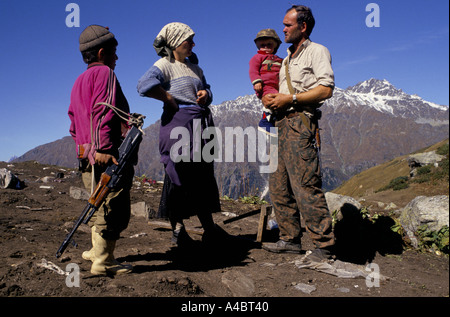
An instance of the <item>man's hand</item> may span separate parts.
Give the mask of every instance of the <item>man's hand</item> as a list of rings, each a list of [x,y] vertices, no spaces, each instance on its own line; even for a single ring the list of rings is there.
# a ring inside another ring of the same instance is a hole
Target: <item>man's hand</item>
[[[291,95],[279,94],[266,94],[262,99],[263,105],[274,112],[281,112],[286,110],[292,103],[292,97]]]
[[[95,155],[95,160],[96,164],[101,165],[99,166],[109,165],[110,162],[112,162],[116,165],[118,165],[118,163],[116,159],[113,155],[100,153],[97,152]]]
[[[333,92],[333,88],[320,85],[308,91],[296,94],[297,100],[297,104],[301,106],[304,105],[313,105],[318,104],[323,101],[331,97]],[[289,106],[293,104],[293,96],[289,94],[279,94],[268,94],[262,98],[263,105],[267,108],[275,112],[281,112],[287,110]]]

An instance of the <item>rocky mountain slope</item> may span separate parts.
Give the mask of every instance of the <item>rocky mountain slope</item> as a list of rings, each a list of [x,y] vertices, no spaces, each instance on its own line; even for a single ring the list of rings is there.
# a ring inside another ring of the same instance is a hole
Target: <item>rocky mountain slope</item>
[[[415,95],[409,95],[394,86],[386,80],[371,79],[345,89],[336,88],[333,97],[326,101],[321,109],[323,114],[321,122],[322,149],[321,154],[324,185],[324,190],[330,190],[339,186],[344,181],[366,169],[438,142],[446,138],[449,132],[449,106],[439,105],[426,101]],[[220,161],[216,163],[216,173],[221,193],[234,198],[244,195],[265,195],[267,184],[267,174],[259,174],[259,167],[263,165],[258,156],[253,162],[249,162],[248,151],[255,149],[259,152],[260,147],[252,142],[253,138],[246,137],[244,147],[244,162],[238,162],[234,157],[232,162],[226,162],[224,150]],[[255,132],[262,112],[262,104],[254,94],[211,106],[216,126],[222,137],[222,142],[225,146],[226,129],[242,128],[244,132]],[[14,161],[34,160],[43,163],[71,167],[76,165],[73,153],[73,142],[69,136],[60,140],[35,148]],[[140,148],[140,158],[136,171],[136,175],[143,175],[155,179],[162,179],[163,169],[159,161],[158,147],[159,121],[144,129],[146,134]],[[235,144],[227,149],[236,151]]]
[[[344,90],[336,88],[333,97],[327,101],[323,107],[324,118],[321,123],[322,133],[324,143],[322,155],[324,171],[327,186],[334,188],[344,180],[368,168],[387,161],[395,157],[403,155],[438,142],[447,137],[448,133],[449,116],[448,107],[434,104],[426,101],[417,96],[408,95],[385,80],[371,79]],[[336,182],[332,177],[336,175]]]

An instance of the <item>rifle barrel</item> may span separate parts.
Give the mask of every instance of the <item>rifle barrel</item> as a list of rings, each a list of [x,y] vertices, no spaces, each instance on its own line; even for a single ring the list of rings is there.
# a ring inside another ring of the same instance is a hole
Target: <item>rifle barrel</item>
[[[83,211],[74,226],[69,234],[68,234],[59,248],[56,254],[56,258],[59,258],[65,250],[66,249],[74,234],[78,228],[84,220],[86,216],[89,212],[93,205],[89,204],[88,204]]]

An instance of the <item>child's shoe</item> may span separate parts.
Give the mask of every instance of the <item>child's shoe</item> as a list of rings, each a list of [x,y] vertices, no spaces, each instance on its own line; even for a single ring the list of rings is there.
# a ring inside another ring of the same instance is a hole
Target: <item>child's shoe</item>
[[[271,136],[276,136],[275,123],[274,125],[275,120],[273,114],[267,112],[263,112],[263,114],[258,126],[258,129],[263,132]]]

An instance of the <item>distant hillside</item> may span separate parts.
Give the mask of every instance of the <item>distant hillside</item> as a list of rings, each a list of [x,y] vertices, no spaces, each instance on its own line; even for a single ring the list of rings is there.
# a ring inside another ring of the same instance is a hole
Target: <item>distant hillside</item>
[[[71,136],[67,136],[61,139],[45,144],[41,145],[27,152],[21,156],[13,159],[12,158],[11,162],[15,162],[36,161],[42,164],[47,164],[65,167],[74,168],[78,167],[78,162],[76,158],[75,144]]]
[[[413,198],[420,195],[430,196],[435,195],[449,195],[448,170],[447,177],[442,179],[417,182],[413,182],[410,176],[410,168],[408,165],[408,157],[413,154],[435,151],[450,143],[448,138],[429,147],[428,147],[409,154],[397,157],[387,162],[368,169],[352,177],[337,188],[333,190],[334,193],[354,197],[354,198],[369,197],[373,200],[388,201],[400,200],[408,203]],[[393,180],[399,178],[406,178],[410,184],[408,188],[397,190],[388,189],[384,190]]]

